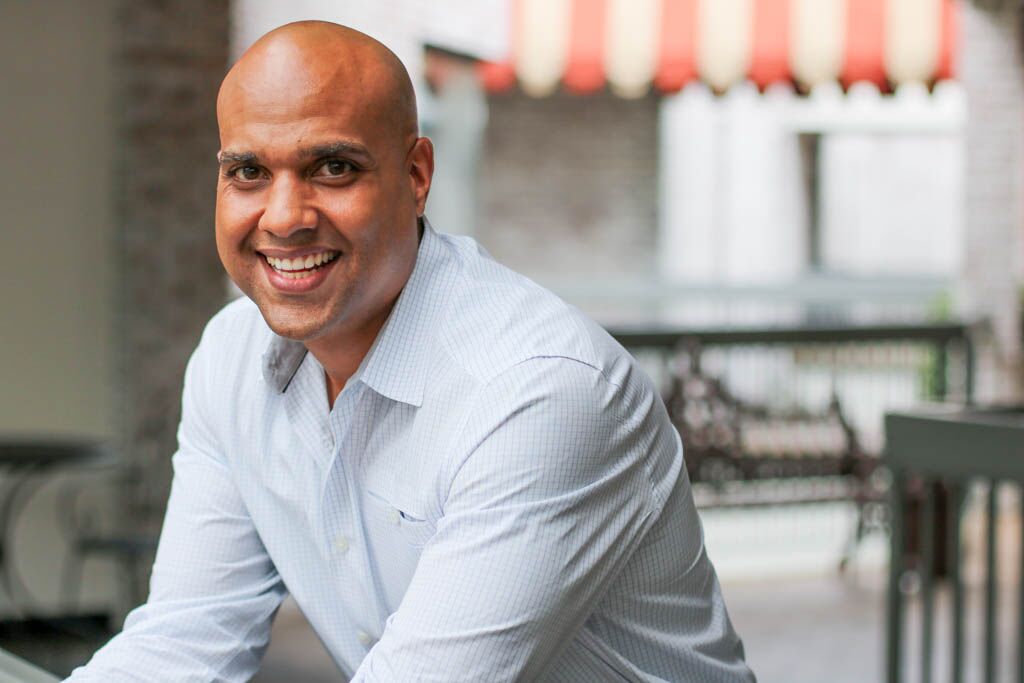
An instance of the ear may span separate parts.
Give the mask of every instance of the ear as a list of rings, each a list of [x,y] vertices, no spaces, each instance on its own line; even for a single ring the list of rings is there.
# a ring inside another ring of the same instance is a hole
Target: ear
[[[416,205],[417,217],[423,217],[425,207],[431,184],[434,167],[434,151],[431,139],[424,137],[419,137],[414,144],[408,156],[409,172],[409,178]]]

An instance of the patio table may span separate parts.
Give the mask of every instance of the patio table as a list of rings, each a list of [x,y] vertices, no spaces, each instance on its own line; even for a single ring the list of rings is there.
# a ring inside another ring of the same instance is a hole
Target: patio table
[[[906,568],[905,542],[911,522],[907,513],[908,484],[913,478],[924,482],[920,524],[920,560],[917,565],[921,586],[921,681],[929,683],[932,679],[934,624],[934,587],[936,498],[933,483],[940,482],[949,488],[951,512],[947,543],[949,575],[952,591],[951,672],[954,683],[964,681],[964,589],[961,571],[960,523],[967,484],[980,479],[989,483],[985,523],[986,555],[982,672],[985,683],[994,683],[996,674],[996,611],[998,587],[996,582],[998,493],[1001,484],[1024,484],[1024,407],[959,407],[938,406],[907,412],[888,413],[885,420],[886,442],[884,461],[892,473],[891,501],[892,521],[890,570],[887,603],[887,682],[900,683],[904,656],[903,619],[906,611],[900,581]],[[1024,593],[1018,585],[1016,667],[1013,680],[1024,681]],[[1020,562],[1024,573],[1024,551]],[[1021,542],[1024,549],[1024,523]]]

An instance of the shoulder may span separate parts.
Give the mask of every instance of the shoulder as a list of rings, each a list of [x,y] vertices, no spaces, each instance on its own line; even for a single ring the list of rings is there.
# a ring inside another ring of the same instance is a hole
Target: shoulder
[[[545,368],[562,365],[557,363],[525,363],[534,359],[563,359],[567,369],[573,365],[587,367],[612,380],[618,366],[629,362],[630,356],[606,331],[576,308],[526,277],[496,262],[471,239],[443,236],[449,243],[459,264],[459,274],[446,309],[445,319],[439,330],[443,349],[451,359],[484,385],[519,365],[523,366],[511,375],[532,371],[551,372]]]
[[[656,388],[630,354],[597,323],[552,293],[523,276],[495,262],[470,239],[447,237],[461,264],[458,284],[453,288],[439,332],[447,361],[454,363],[474,378],[472,419],[483,429],[521,414],[526,407],[545,406],[531,420],[565,424],[591,420],[633,428],[664,419],[663,408]]]

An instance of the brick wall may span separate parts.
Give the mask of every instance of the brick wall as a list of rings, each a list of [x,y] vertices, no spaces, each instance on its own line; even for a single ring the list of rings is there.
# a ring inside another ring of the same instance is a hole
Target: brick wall
[[[118,293],[117,311],[118,365],[118,425],[123,451],[142,477],[126,490],[131,522],[154,529],[159,527],[171,480],[170,456],[175,451],[183,369],[207,319],[221,306],[225,295],[224,276],[214,247],[215,154],[219,146],[215,115],[215,97],[228,62],[228,0],[122,0],[119,4],[115,29],[117,43],[115,60],[117,133],[116,211],[118,218],[116,249]]]
[[[515,92],[490,97],[490,119],[485,141],[481,188],[482,223],[475,236],[498,260],[544,284],[584,280],[611,281],[649,277],[653,274],[657,221],[658,98],[652,96],[638,100],[626,100],[606,93],[583,96],[561,94],[537,100]]]

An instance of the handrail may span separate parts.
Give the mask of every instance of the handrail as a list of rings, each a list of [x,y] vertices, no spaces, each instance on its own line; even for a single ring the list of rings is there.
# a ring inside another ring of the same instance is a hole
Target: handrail
[[[0,683],[56,683],[60,680],[54,675],[12,654],[6,650],[0,649]]]
[[[957,322],[939,323],[877,325],[841,325],[835,326],[815,325],[744,328],[740,327],[705,328],[631,327],[608,328],[608,332],[626,348],[674,348],[684,340],[692,340],[704,345],[781,344],[806,343],[881,341],[923,341],[946,342],[968,338],[978,323]]]

